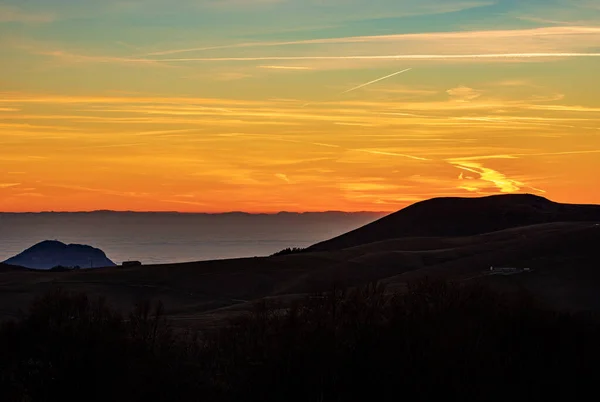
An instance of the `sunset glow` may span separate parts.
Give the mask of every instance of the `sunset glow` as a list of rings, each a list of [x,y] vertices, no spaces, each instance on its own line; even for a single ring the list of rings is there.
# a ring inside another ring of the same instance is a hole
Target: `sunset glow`
[[[437,196],[465,196],[528,192],[563,202],[600,204],[600,3],[588,0],[474,1],[334,0],[182,0],[175,3],[164,0],[0,1],[0,211],[75,211],[100,209],[202,212],[240,211],[259,212],[340,210],[349,211],[394,211],[416,201]]]

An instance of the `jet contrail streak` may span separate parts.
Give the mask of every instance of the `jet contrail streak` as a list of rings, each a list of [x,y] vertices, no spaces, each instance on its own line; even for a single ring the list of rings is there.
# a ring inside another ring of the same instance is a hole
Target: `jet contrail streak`
[[[360,85],[356,87],[352,88],[341,93],[341,94],[345,94],[359,89],[378,82],[392,77],[399,74],[406,72],[412,69],[413,68],[409,68],[404,70],[400,71],[394,73],[377,79]]]
[[[312,60],[415,60],[443,60],[466,59],[499,59],[522,58],[548,58],[581,57],[600,57],[600,53],[500,53],[498,54],[449,54],[445,55],[441,54],[403,55],[383,55],[361,56],[274,56],[252,57],[181,58],[155,59],[109,58],[100,61],[105,62],[114,61],[137,62],[141,63],[160,62],[214,62],[237,61],[243,62],[254,61],[289,61]]]

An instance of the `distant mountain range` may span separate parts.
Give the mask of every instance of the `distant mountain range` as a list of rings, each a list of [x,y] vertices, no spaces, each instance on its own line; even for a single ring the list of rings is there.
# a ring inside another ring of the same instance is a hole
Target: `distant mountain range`
[[[162,211],[124,211],[102,210],[96,210],[92,211],[52,211],[30,212],[0,212],[0,215],[4,214],[9,215],[32,215],[55,214],[131,214],[151,214],[180,215],[225,216],[274,216],[287,215],[292,216],[344,215],[367,215],[380,216],[388,214],[390,212],[378,211],[335,211],[297,212],[283,211],[272,213],[253,213],[240,211],[236,211],[216,213],[192,212]]]

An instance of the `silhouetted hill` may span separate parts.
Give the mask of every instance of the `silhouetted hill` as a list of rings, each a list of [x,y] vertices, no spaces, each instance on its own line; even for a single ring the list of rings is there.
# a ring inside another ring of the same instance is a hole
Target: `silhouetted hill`
[[[4,263],[35,269],[51,269],[58,266],[67,267],[79,267],[83,268],[116,266],[116,264],[109,259],[102,250],[86,245],[70,244],[68,245],[59,241],[52,241],[48,240],[39,243],[33,246],[19,254],[5,261]]]
[[[248,310],[257,299],[267,298],[289,302],[301,295],[330,290],[334,287],[354,287],[377,281],[386,284],[391,290],[406,289],[408,284],[427,278],[447,280],[457,282],[484,282],[503,291],[525,290],[541,302],[558,309],[589,310],[600,312],[600,271],[598,267],[598,246],[600,242],[600,206],[563,205],[538,197],[524,195],[492,197],[476,199],[436,199],[416,204],[347,235],[351,241],[363,242],[354,246],[317,250],[266,257],[206,261],[174,264],[152,265],[60,272],[22,270],[0,271],[0,317],[15,317],[34,297],[56,287],[105,297],[120,308],[144,299],[161,299],[168,307],[167,314],[181,326],[216,326],[224,319]],[[526,273],[504,276],[490,274],[490,267],[531,268]]]
[[[27,269],[22,267],[0,263],[0,272],[4,272],[19,271],[25,270]]]
[[[478,198],[436,198],[419,202],[367,225],[345,234],[309,247],[307,251],[337,250],[385,240],[410,237],[445,237],[468,236],[523,226],[555,222],[600,222],[600,205],[590,205],[564,204],[553,202],[543,197],[527,194],[501,195]]]
[[[408,238],[384,241],[342,250],[293,254],[281,256],[209,261],[174,264],[80,270],[67,272],[23,271],[0,272],[0,317],[15,317],[34,297],[56,287],[105,297],[117,306],[127,307],[139,300],[160,298],[168,307],[167,314],[180,325],[212,325],[222,319],[248,310],[255,300],[267,297],[291,301],[298,295],[330,290],[334,286],[341,287],[362,285],[374,281],[385,283],[392,289],[403,289],[407,284],[426,278],[456,281],[483,281],[508,290],[525,289],[541,301],[557,308],[600,311],[600,274],[597,248],[600,243],[600,223],[569,222],[533,225],[467,237]],[[531,273],[508,276],[489,276],[489,266],[531,268]]]

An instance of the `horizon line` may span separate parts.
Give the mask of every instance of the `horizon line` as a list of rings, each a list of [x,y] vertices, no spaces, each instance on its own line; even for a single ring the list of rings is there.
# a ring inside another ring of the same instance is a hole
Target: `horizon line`
[[[118,213],[160,214],[214,215],[242,214],[247,215],[267,215],[290,214],[318,214],[333,213],[356,214],[383,214],[392,212],[394,211],[370,211],[366,210],[354,211],[332,210],[314,211],[289,211],[283,210],[275,212],[257,212],[237,211],[211,212],[198,212],[176,211],[147,211],[98,209],[100,210],[60,211],[54,211],[50,210],[46,211],[0,211],[0,214],[48,214],[52,213],[57,214],[65,214]]]

